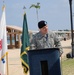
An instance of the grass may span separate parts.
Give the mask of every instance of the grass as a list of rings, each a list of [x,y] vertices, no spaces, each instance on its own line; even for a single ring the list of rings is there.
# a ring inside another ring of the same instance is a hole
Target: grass
[[[61,67],[62,65],[62,75],[74,75],[74,58],[72,59],[70,59],[62,60]]]

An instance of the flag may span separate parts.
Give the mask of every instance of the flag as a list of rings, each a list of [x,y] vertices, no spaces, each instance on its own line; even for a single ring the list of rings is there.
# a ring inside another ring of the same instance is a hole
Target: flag
[[[6,28],[6,23],[5,10],[5,6],[3,6],[3,10],[1,19],[0,24],[0,75],[5,75],[6,69],[6,60],[7,48],[7,41]]]
[[[27,73],[29,69],[27,58],[27,52],[29,49],[29,37],[28,28],[27,24],[26,13],[24,14],[23,25],[23,30],[21,39],[22,43],[21,50],[21,60],[23,68],[25,74],[27,74]]]

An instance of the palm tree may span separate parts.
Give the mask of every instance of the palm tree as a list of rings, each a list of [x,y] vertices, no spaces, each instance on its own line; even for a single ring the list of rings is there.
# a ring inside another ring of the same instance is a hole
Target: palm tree
[[[37,5],[33,4],[29,7],[32,8],[32,7],[36,8],[37,19],[37,23],[39,21],[38,14],[38,9],[40,9],[40,3],[38,1]]]

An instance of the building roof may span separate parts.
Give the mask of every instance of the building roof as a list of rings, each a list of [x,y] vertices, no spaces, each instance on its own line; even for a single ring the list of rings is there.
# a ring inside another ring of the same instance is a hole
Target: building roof
[[[7,25],[6,28],[12,30],[18,31],[18,32],[22,33],[22,27],[11,25]],[[29,33],[32,33],[34,31],[30,30],[29,29]]]
[[[17,26],[15,26],[7,25],[6,27],[10,29],[12,29],[22,32],[22,28]]]

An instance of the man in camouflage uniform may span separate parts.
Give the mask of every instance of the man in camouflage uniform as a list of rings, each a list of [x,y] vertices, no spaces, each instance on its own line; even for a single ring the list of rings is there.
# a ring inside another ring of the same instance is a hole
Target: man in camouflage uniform
[[[55,48],[53,47],[59,48],[60,52],[60,54],[61,56],[63,52],[60,41],[55,33],[54,33],[50,31],[48,31],[48,29],[47,22],[43,20],[38,23],[38,27],[40,31],[34,35],[32,41],[31,39],[30,48],[32,50],[38,49],[51,48]]]

